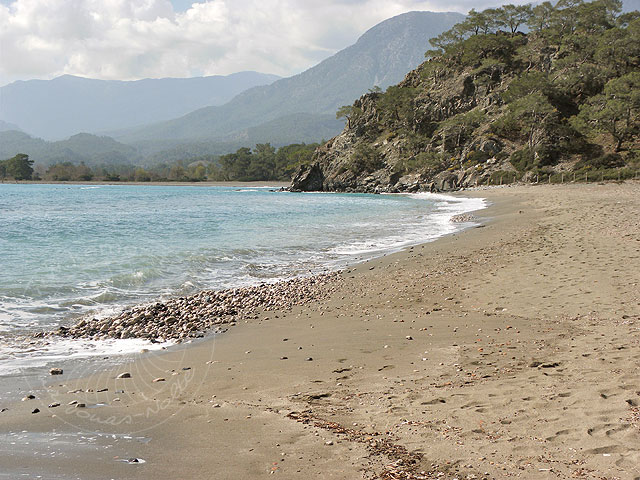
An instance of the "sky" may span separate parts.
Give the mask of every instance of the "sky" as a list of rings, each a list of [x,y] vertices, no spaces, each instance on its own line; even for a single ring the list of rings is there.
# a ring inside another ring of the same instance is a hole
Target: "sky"
[[[49,79],[66,74],[102,79],[133,80],[142,78],[187,77],[207,75],[223,75],[246,70],[289,76],[305,70],[331,55],[355,42],[362,33],[383,20],[402,13],[415,10],[467,12],[471,8],[481,9],[496,6],[506,2],[490,0],[156,0],[0,0],[0,86],[16,80]],[[527,3],[521,0],[512,0],[511,3]],[[637,4],[640,0],[626,0]]]

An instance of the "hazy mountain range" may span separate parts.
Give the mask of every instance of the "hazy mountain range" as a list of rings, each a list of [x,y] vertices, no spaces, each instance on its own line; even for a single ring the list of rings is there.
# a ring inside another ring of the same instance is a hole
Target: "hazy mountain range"
[[[220,154],[257,143],[270,142],[275,145],[302,142],[313,142],[330,138],[342,130],[344,123],[335,119],[337,107],[348,104],[374,86],[385,88],[402,80],[405,74],[424,61],[424,52],[430,48],[428,41],[464,18],[460,13],[409,12],[389,19],[371,28],[354,44],[298,75],[272,82],[276,77],[248,71],[231,76],[183,79],[142,80],[137,82],[111,82],[65,76],[49,81],[15,82],[0,89],[0,120],[13,124],[29,134],[7,131],[6,124],[0,124],[0,158],[7,158],[19,152],[28,154],[38,163],[51,163],[66,160],[91,164],[110,163],[153,163],[192,158],[206,154]],[[28,136],[35,135],[49,139],[64,137],[78,132],[92,132],[100,135],[76,135],[67,140],[50,143]],[[231,84],[245,91],[230,99]],[[212,106],[226,97],[224,105]],[[135,127],[152,121],[156,123]]]
[[[231,75],[190,78],[147,79],[136,81],[105,81],[66,75],[50,80],[17,81],[0,88],[0,119],[16,125],[29,134],[48,140],[60,140],[80,132],[99,133],[120,128],[127,128],[178,117],[201,107],[224,104],[243,91],[255,86],[269,84],[281,77],[255,72],[242,72]]]

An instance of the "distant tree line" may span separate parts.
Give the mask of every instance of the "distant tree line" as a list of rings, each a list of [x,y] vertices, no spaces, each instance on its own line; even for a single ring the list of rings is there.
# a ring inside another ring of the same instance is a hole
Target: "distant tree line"
[[[12,158],[0,162],[0,179],[56,181],[74,181],[141,182],[164,181],[189,182],[212,181],[288,181],[298,166],[310,162],[312,155],[319,144],[294,144],[276,148],[267,143],[256,145],[254,149],[240,148],[235,153],[219,156],[205,156],[194,159],[162,164],[148,167],[128,165],[88,166],[83,163],[78,164],[68,161],[56,163],[49,166],[37,165],[34,170],[32,161],[26,154],[19,154]]]
[[[19,153],[12,158],[0,161],[0,178],[3,182],[5,179],[20,180],[31,180],[34,172],[33,167],[33,162],[27,154]]]

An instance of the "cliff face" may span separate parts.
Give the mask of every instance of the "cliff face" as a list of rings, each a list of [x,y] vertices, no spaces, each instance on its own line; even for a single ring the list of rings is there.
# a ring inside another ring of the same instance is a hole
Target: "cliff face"
[[[300,167],[293,178],[291,191],[395,192],[410,191],[447,191],[475,185],[505,183],[536,178],[558,181],[570,174],[602,178],[631,178],[640,167],[640,36],[640,13],[625,17],[612,12],[595,23],[589,17],[595,10],[589,10],[594,4],[606,11],[606,2],[598,0],[551,12],[551,21],[529,34],[499,31],[465,36],[442,47],[439,54],[407,74],[401,83],[386,90],[366,93],[351,106],[341,108],[339,114],[348,119],[343,132],[318,149],[310,163]],[[571,21],[576,22],[570,31],[564,27]]]

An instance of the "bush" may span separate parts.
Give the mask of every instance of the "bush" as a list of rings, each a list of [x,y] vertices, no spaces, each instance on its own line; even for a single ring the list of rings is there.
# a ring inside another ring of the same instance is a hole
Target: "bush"
[[[583,158],[574,165],[574,171],[576,171],[589,167],[593,169],[602,169],[617,168],[625,166],[625,162],[619,154],[612,153],[593,158]]]
[[[364,143],[357,145],[350,159],[348,169],[355,174],[366,173],[370,173],[376,171],[384,166],[384,161],[381,154],[376,149]]]
[[[534,166],[535,162],[535,156],[533,152],[528,147],[524,147],[526,148],[517,151],[512,154],[510,158],[510,162],[518,171],[523,172],[529,170]]]
[[[411,158],[403,160],[402,163],[405,173],[419,173],[427,175],[434,175],[446,169],[447,165],[443,155],[435,152],[422,152]]]
[[[489,158],[488,154],[482,151],[478,151],[472,150],[465,156],[465,161],[463,165],[466,169],[477,164],[485,162]]]

